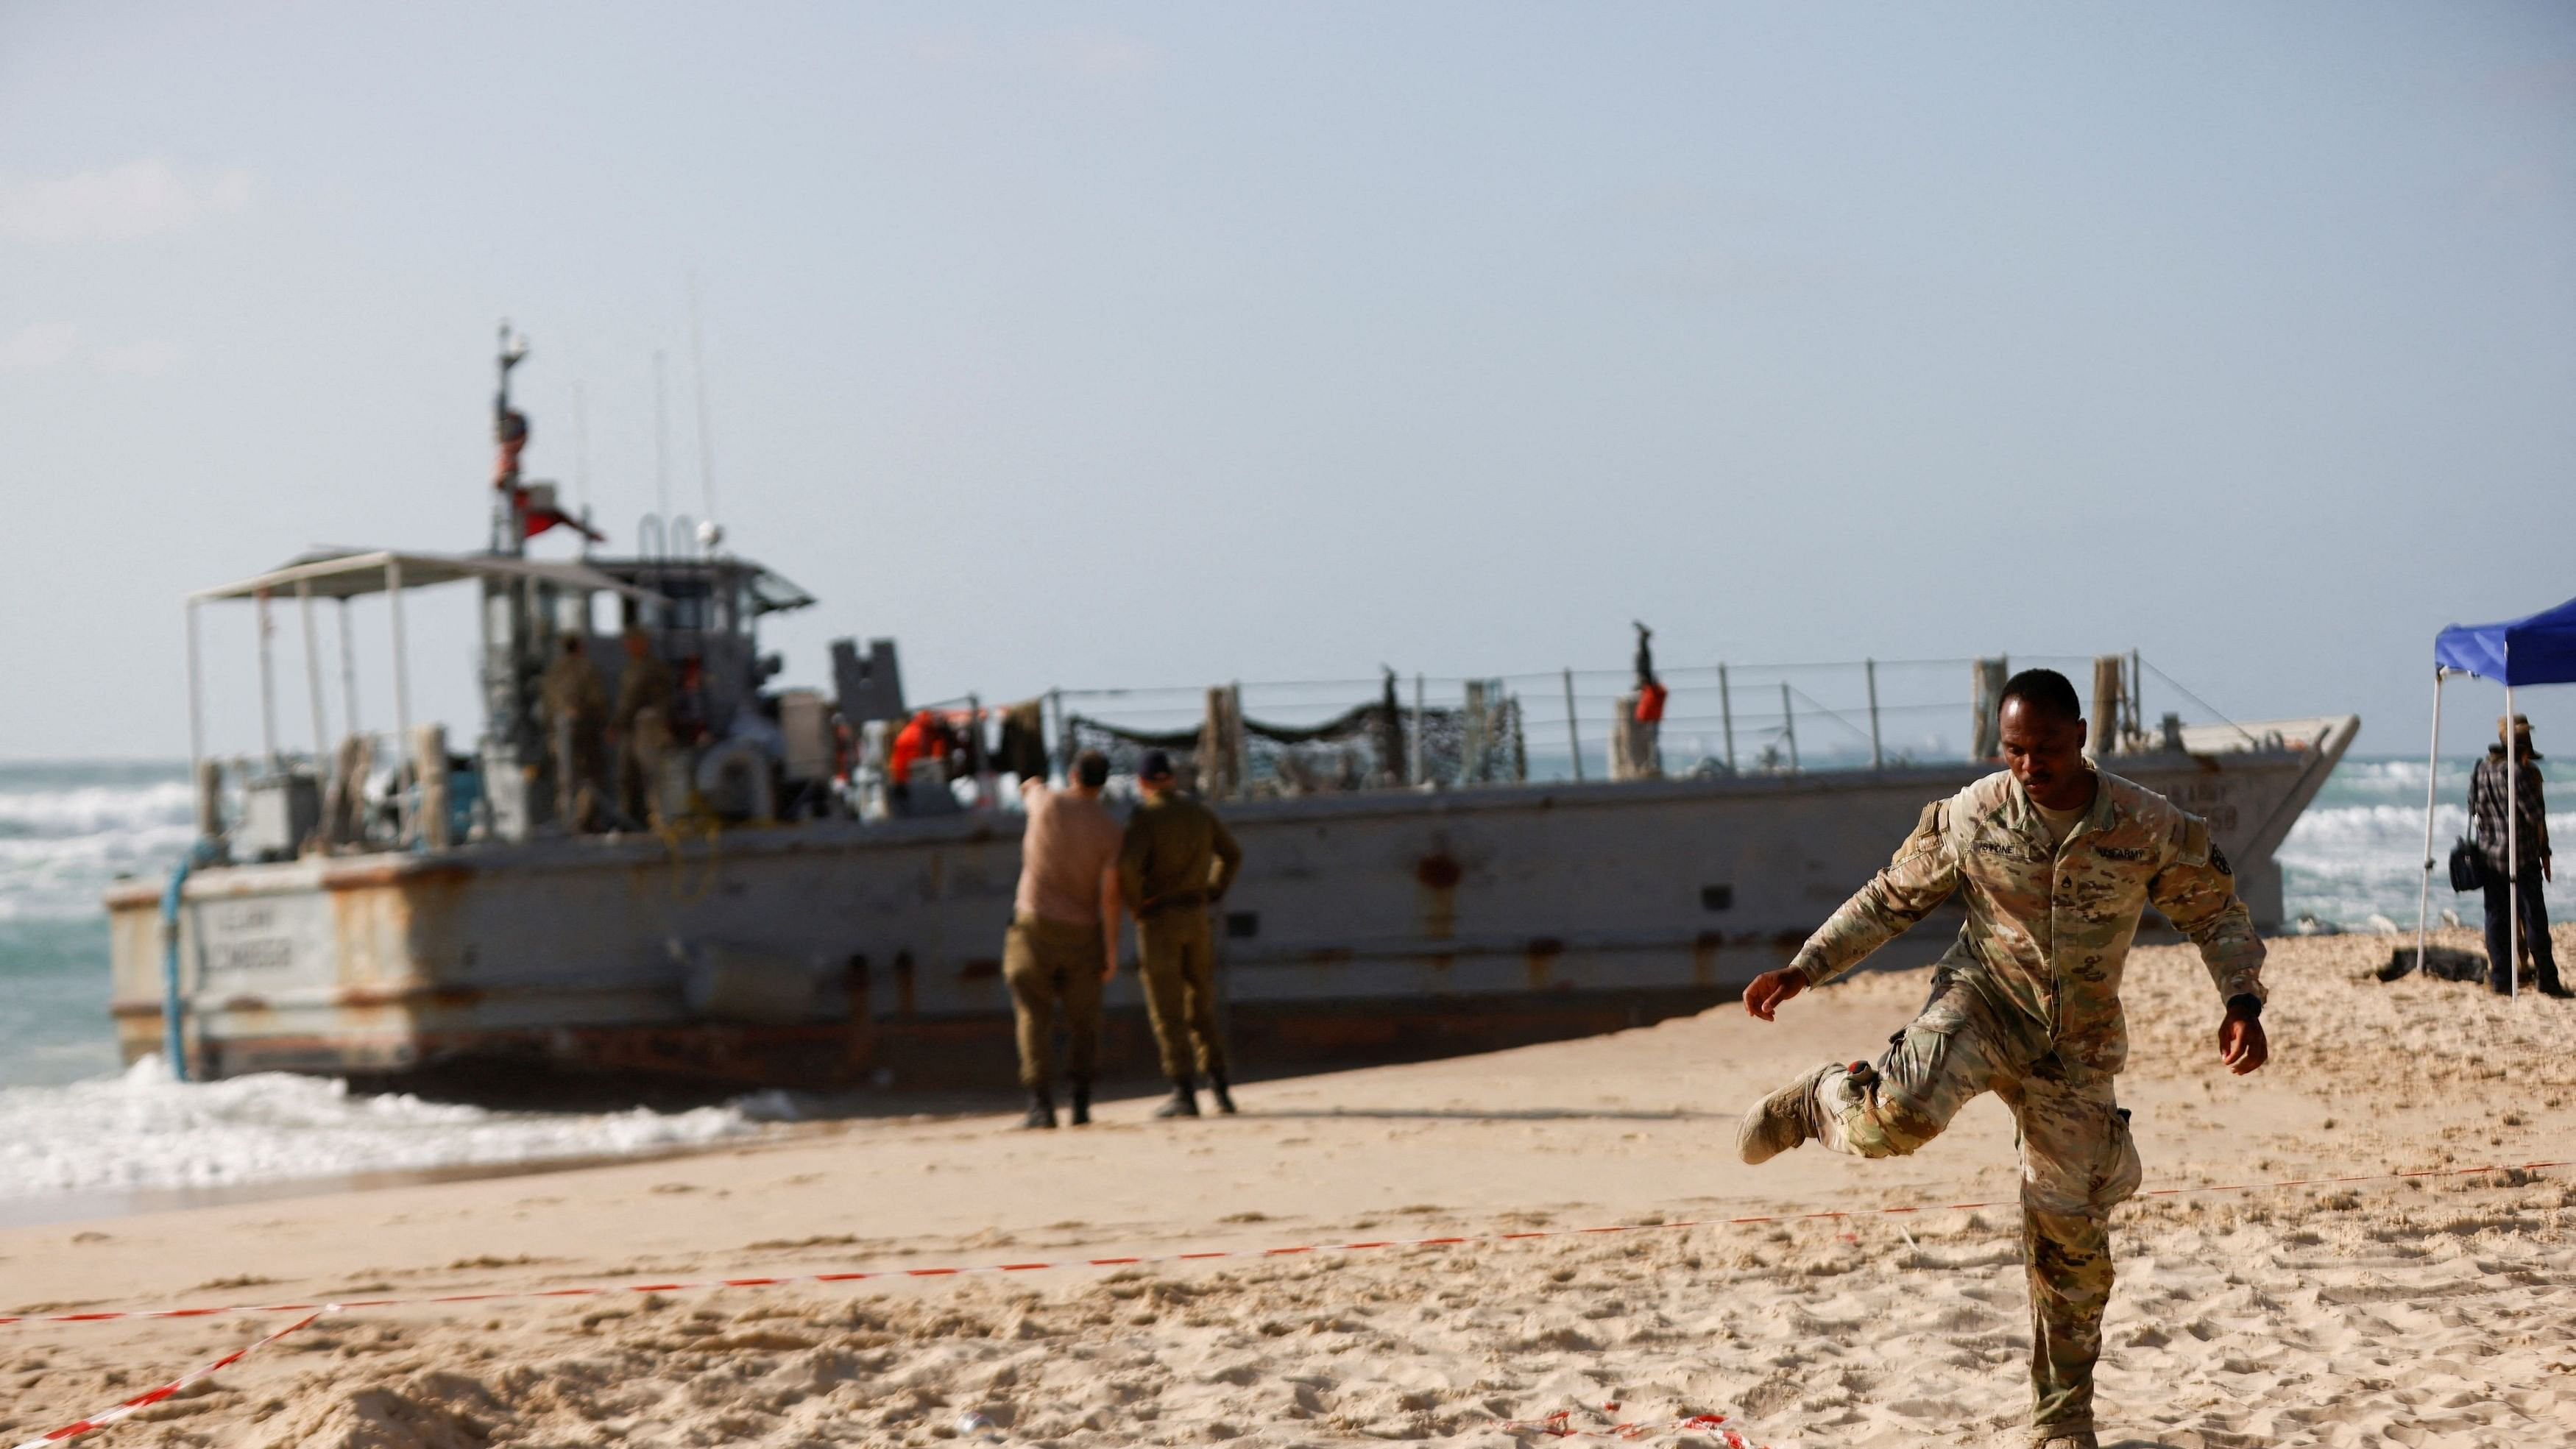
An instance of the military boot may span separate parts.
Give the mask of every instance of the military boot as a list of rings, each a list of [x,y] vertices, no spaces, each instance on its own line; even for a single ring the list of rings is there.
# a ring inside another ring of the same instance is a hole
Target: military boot
[[[1194,1091],[1194,1085],[1189,1078],[1173,1078],[1174,1092],[1172,1098],[1156,1109],[1152,1115],[1158,1119],[1187,1117],[1195,1118],[1201,1115]]]
[[[1742,1162],[1755,1166],[1818,1135],[1813,1120],[1815,1091],[1820,1080],[1830,1073],[1847,1069],[1839,1063],[1830,1063],[1804,1074],[1771,1094],[1746,1112],[1739,1126],[1737,1146]]]
[[[2053,1430],[2043,1428],[2035,1432],[2032,1442],[2033,1449],[2099,1449],[2099,1440],[2092,1429],[2070,1430]]]
[[[1090,1125],[1091,1085],[1089,1079],[1077,1077],[1072,1080],[1070,1092],[1070,1124],[1074,1126]]]
[[[1235,1115],[1238,1110],[1230,1095],[1228,1082],[1224,1074],[1211,1072],[1209,1080],[1212,1100],[1221,1115]]]
[[[1057,1125],[1051,1091],[1044,1085],[1029,1090],[1030,1106],[1021,1126],[1025,1129],[1054,1129]]]

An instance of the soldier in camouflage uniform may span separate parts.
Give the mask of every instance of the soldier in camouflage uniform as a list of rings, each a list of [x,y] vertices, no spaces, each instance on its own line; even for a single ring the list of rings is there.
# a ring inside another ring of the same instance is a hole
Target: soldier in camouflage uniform
[[[1825,1065],[1803,1075],[1748,1112],[1738,1139],[1744,1161],[1756,1164],[1812,1138],[1835,1150],[1869,1158],[1910,1154],[1938,1135],[1970,1098],[1991,1089],[2013,1110],[2019,1129],[2026,1267],[2033,1305],[2034,1443],[2042,1449],[2093,1449],[2092,1380],[2113,1273],[2107,1230],[2109,1211],[2138,1188],[2141,1165],[2112,1086],[2128,1049],[2118,990],[2125,957],[2149,904],[2194,942],[2227,1009],[2218,1037],[2222,1061],[2240,1075],[2260,1068],[2269,1051],[2260,1023],[2264,950],[2205,823],[2144,788],[2093,768],[2081,755],[2086,732],[2072,685],[2052,671],[2029,670],[2006,684],[1999,713],[2007,769],[1927,807],[1892,861],[1809,938],[1790,965],[1747,986],[1746,1009],[1766,1022],[1789,997],[1844,974],[1955,895],[1967,912],[1962,934],[1936,967],[1927,1005],[1875,1064]]]
[[[601,678],[586,654],[581,633],[566,633],[561,637],[560,650],[541,678],[541,702],[556,779],[557,819],[568,831],[589,831],[603,812],[604,782],[602,735],[609,703]]]

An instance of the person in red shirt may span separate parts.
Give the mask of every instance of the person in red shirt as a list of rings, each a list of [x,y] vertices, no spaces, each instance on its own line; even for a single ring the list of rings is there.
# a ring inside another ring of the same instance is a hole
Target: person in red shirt
[[[888,768],[889,784],[899,797],[909,788],[911,773],[916,762],[924,758],[945,760],[953,747],[949,731],[931,710],[921,710],[897,734],[889,750]]]

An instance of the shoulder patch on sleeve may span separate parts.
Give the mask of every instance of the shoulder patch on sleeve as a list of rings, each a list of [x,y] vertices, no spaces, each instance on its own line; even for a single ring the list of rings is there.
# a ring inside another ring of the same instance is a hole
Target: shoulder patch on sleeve
[[[2181,816],[2177,842],[2177,859],[2179,863],[2192,866],[2211,864],[2215,850],[2206,821],[2186,813]],[[2219,861],[2223,874],[2225,870],[2222,856]]]
[[[1923,807],[1916,826],[1900,844],[1892,859],[1896,862],[1923,851],[1938,848],[1948,826],[1949,802],[1937,801]]]

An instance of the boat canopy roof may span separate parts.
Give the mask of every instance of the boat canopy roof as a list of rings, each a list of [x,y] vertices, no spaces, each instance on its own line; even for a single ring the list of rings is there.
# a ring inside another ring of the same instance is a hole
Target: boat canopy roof
[[[672,581],[723,580],[744,590],[744,605],[754,616],[790,611],[811,606],[818,601],[802,588],[760,564],[738,556],[681,556],[671,557],[598,555],[588,559],[587,566],[622,580],[665,592]]]
[[[533,579],[568,589],[612,592],[645,601],[656,601],[662,596],[579,562],[534,560],[493,554],[449,554],[388,550],[323,548],[312,550],[267,573],[189,595],[192,601],[218,601],[308,589],[314,596],[342,599],[399,588],[410,589],[475,579],[504,578]]]

